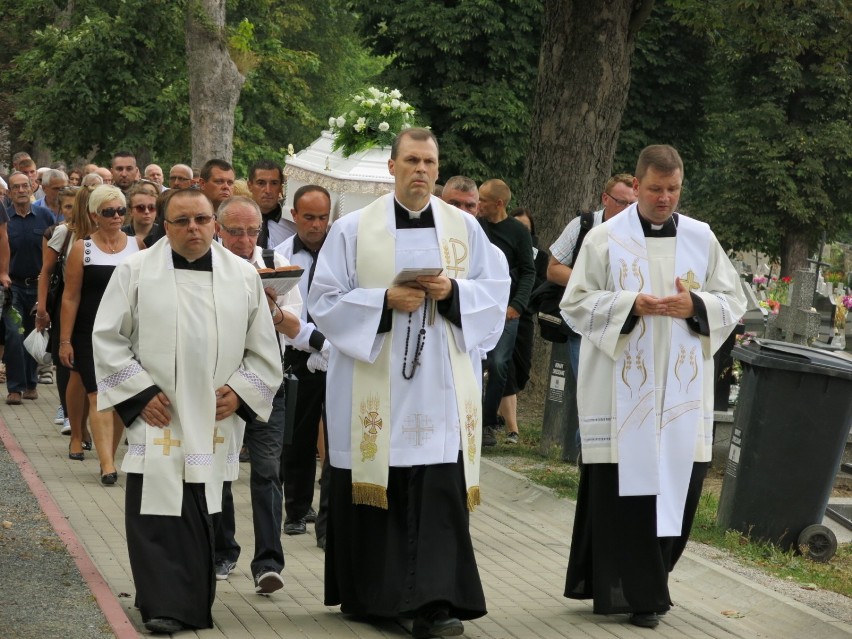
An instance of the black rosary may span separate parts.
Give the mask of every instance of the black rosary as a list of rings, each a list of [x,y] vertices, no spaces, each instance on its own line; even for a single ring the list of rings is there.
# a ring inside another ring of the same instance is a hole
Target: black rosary
[[[426,315],[425,308],[422,317],[421,327],[418,334],[410,374],[406,373],[407,365],[407,359],[409,348],[411,327],[412,313],[409,313],[404,352],[402,371],[403,378],[410,381],[414,376],[418,366],[421,364],[420,359],[425,343],[426,330],[425,332]]]

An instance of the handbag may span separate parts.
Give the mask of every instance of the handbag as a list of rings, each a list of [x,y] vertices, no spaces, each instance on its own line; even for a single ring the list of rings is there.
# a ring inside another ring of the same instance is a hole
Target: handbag
[[[64,289],[64,265],[66,260],[67,248],[70,242],[72,233],[69,228],[67,233],[60,252],[55,266],[48,283],[48,289],[46,305],[46,309],[53,321],[57,320],[56,312],[58,312]]]

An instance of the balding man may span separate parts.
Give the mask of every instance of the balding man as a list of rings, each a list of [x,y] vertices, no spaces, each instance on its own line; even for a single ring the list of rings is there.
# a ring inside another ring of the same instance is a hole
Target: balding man
[[[179,190],[187,189],[192,186],[193,174],[192,168],[185,164],[174,164],[169,171],[169,188]]]
[[[253,420],[245,424],[244,440],[251,462],[250,490],[254,528],[254,556],[250,564],[257,594],[269,594],[284,586],[280,573],[284,567],[284,555],[281,540],[283,492],[279,479],[281,454],[284,443],[285,409],[284,387],[282,383],[275,394],[272,412],[267,421]],[[278,253],[261,249],[257,244],[261,223],[261,211],[251,198],[236,196],[223,201],[217,212],[217,231],[223,246],[235,255],[248,261],[256,268],[288,266],[289,262]],[[215,570],[217,580],[226,580],[236,564],[241,549],[235,538],[234,507],[230,480],[223,485],[222,513],[215,530]],[[300,330],[299,316],[302,308],[302,298],[297,285],[288,294],[277,299],[273,289],[266,289],[267,301],[277,333],[294,338]],[[235,450],[239,449],[239,442],[235,442]]]
[[[475,181],[470,178],[461,175],[451,177],[444,186],[440,197],[445,202],[475,216],[478,212],[479,198],[479,192]]]
[[[502,398],[517,333],[520,315],[526,309],[535,280],[531,235],[524,225],[508,215],[507,208],[511,198],[511,191],[503,180],[493,179],[483,183],[479,190],[479,222],[492,243],[504,253],[508,263],[512,282],[509,303],[506,314],[503,332],[496,346],[488,355],[486,366],[488,378],[483,399],[483,446],[493,446],[497,444],[496,433],[499,427],[497,412]],[[517,443],[518,433],[510,433],[507,437],[509,442]]]
[[[109,185],[113,185],[113,176],[112,172],[108,169],[104,167],[97,167],[94,172],[99,175],[102,179],[104,184]]]
[[[164,187],[164,176],[162,168],[158,165],[154,164],[150,164],[145,167],[144,174],[145,179],[153,182],[158,185],[160,192],[164,191],[166,187]]]

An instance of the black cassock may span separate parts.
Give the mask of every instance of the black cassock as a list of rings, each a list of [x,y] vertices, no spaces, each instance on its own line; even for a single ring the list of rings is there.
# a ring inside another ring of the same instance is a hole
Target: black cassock
[[[411,617],[423,606],[439,602],[449,605],[449,614],[462,620],[478,618],[486,614],[485,601],[470,536],[464,471],[461,456],[457,463],[389,468],[388,509],[353,504],[351,470],[331,467],[331,489],[325,564],[325,605],[341,605],[341,611],[349,614],[386,617]]]
[[[597,614],[666,612],[672,604],[668,588],[668,576],[684,550],[698,504],[709,462],[695,462],[693,466],[684,512],[681,535],[677,537],[656,537],[656,496],[619,497],[618,492],[618,464],[586,464],[582,468],[564,595],[571,599],[594,599],[593,610]]]
[[[174,618],[190,628],[213,628],[211,609],[215,596],[215,576],[213,564],[213,536],[212,519],[207,510],[204,485],[184,483],[181,516],[140,515],[143,479],[142,474],[128,474],[126,481],[125,519],[128,551],[136,592],[136,604],[140,611],[144,622],[153,617]]]

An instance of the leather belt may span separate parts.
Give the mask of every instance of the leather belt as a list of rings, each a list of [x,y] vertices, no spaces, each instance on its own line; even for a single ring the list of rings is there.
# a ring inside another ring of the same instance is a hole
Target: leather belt
[[[12,283],[20,285],[27,287],[33,287],[38,285],[39,276],[27,277],[17,277],[13,276],[9,279],[11,279]]]

